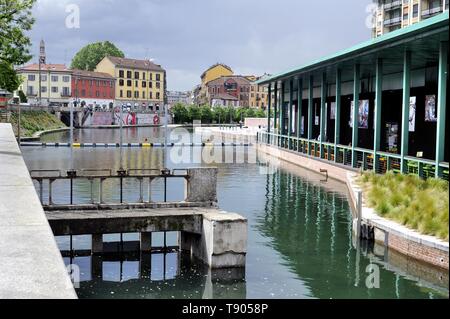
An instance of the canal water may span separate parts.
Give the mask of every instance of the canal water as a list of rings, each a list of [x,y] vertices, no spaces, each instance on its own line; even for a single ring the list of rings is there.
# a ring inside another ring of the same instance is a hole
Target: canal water
[[[267,158],[252,148],[226,148],[215,150],[240,159],[242,154],[255,153],[255,162],[250,155],[246,161],[237,163],[213,163],[208,162],[180,163],[172,160],[181,150],[169,150],[167,159],[163,149],[154,148],[134,149],[123,149],[122,161],[125,168],[182,168],[200,166],[215,166],[219,167],[218,186],[218,200],[221,209],[238,213],[248,218],[249,224],[247,265],[244,271],[233,269],[211,272],[204,265],[179,252],[144,254],[132,252],[138,237],[134,234],[124,234],[125,243],[118,243],[119,234],[105,236],[110,253],[93,257],[86,252],[90,247],[90,236],[74,236],[72,246],[75,252],[68,253],[69,239],[65,237],[56,238],[67,264],[75,264],[80,268],[81,282],[77,292],[80,298],[323,298],[448,298],[448,273],[410,260],[379,246],[371,247],[363,243],[357,246],[351,236],[352,220],[345,185],[332,181],[322,181],[322,176],[282,162],[273,169],[267,170]],[[24,148],[23,153],[29,169],[69,169],[72,165],[77,169],[120,168],[120,149],[108,148],[74,149],[73,153],[67,148]],[[119,129],[75,130],[77,142],[119,142]],[[124,129],[125,142],[163,142],[165,131],[155,128]],[[90,201],[90,186],[82,181],[75,184],[76,203]],[[174,180],[169,186],[169,200],[181,200],[183,196],[183,184]],[[62,184],[54,188],[55,202],[68,203],[68,186]],[[43,140],[49,142],[67,142],[70,134],[63,132],[44,136]],[[127,187],[125,201],[136,201],[135,185],[131,182]],[[110,198],[117,199],[117,189],[114,184],[104,188]],[[162,200],[163,183],[157,183],[153,192],[156,199]],[[168,243],[176,244],[176,234],[168,234]],[[154,234],[154,242],[161,242],[163,234]],[[186,132],[174,135],[189,138],[193,134]],[[183,151],[195,153],[192,148]]]

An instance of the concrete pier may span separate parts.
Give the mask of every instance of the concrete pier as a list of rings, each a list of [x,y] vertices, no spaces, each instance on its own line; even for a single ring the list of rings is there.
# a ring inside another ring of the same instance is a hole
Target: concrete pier
[[[18,146],[10,124],[0,124],[0,261],[0,300],[5,298],[12,299],[73,299],[77,297],[51,230]]]
[[[124,208],[108,209],[110,210],[48,211],[46,214],[55,236],[94,234],[92,238],[92,253],[101,253],[103,248],[102,239],[102,234],[127,233],[141,232],[141,251],[151,251],[151,232],[176,231],[181,232],[180,241],[180,249],[191,251],[192,255],[198,258],[213,269],[245,267],[247,246],[247,219],[237,214],[221,211],[217,208],[187,207],[176,207],[172,208],[142,209],[137,210]]]

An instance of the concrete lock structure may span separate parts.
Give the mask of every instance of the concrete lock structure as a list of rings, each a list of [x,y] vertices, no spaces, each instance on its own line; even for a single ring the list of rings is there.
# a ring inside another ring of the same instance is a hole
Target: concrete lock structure
[[[416,24],[392,32],[306,65],[262,80],[257,83],[269,87],[269,118],[273,114],[274,127],[258,134],[258,142],[272,145],[331,163],[344,165],[352,169],[372,170],[380,174],[390,171],[416,174],[424,178],[437,177],[448,180],[448,166],[449,152],[445,142],[448,138],[446,110],[447,105],[449,12],[447,11]]]
[[[80,235],[92,234],[92,254],[98,254],[103,252],[103,235],[121,233],[140,233],[140,250],[145,252],[152,251],[152,232],[179,232],[179,249],[190,251],[193,256],[197,257],[213,269],[245,267],[247,246],[247,219],[237,214],[222,211],[217,208],[217,168],[194,168],[187,170],[185,186],[185,200],[181,202],[174,202],[156,203],[151,201],[132,204],[109,204],[102,202],[97,204],[83,205],[53,205],[45,206],[47,218],[55,236]]]

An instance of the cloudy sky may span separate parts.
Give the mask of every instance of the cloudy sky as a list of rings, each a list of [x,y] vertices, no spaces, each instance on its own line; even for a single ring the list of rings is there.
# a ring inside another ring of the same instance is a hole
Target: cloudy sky
[[[222,62],[232,67],[236,74],[252,74],[277,73],[366,40],[370,38],[370,29],[365,25],[369,15],[367,9],[372,0],[146,0],[37,0],[34,10],[36,23],[32,32],[33,52],[37,53],[41,37],[46,41],[47,63],[68,63],[81,47],[91,42],[108,40],[113,42],[130,58],[150,58],[168,70],[168,90],[189,90],[199,83],[201,73],[213,63]],[[80,19],[79,28],[68,28],[66,22],[72,27],[73,5],[79,7]]]

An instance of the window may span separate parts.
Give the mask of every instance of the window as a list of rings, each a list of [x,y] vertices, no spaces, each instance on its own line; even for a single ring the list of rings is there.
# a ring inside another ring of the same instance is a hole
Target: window
[[[403,16],[403,21],[408,21],[409,17],[408,13],[405,13]]]
[[[98,91],[96,91],[96,96],[97,98],[100,97],[100,92]]]
[[[149,82],[149,88],[153,88],[152,82]]]
[[[89,86],[92,87],[93,85],[93,80],[89,80]]]
[[[418,16],[418,12],[419,6],[418,4],[414,4],[413,9],[413,18],[419,17]]]
[[[28,86],[27,89],[27,95],[34,95],[34,90],[33,86]]]
[[[124,86],[124,81],[125,80],[121,79],[119,81],[119,86],[122,86],[120,87]]]
[[[51,81],[54,82],[58,82],[59,81],[59,77],[58,76],[52,75],[51,77]]]
[[[149,92],[149,98],[152,99],[153,97],[153,96],[152,92]]]
[[[58,87],[51,87],[51,92],[54,93],[58,93],[59,89],[58,91]]]
[[[146,86],[147,82],[143,81],[142,81],[142,88],[146,88],[147,84]]]
[[[160,82],[156,82],[156,88],[159,89],[160,87]]]
[[[160,94],[158,91],[156,94],[156,99],[159,100],[160,98]]]
[[[46,82],[47,80],[47,75],[41,75],[41,82]]]
[[[119,70],[119,78],[124,78],[124,70]]]
[[[160,74],[156,74],[156,81],[160,81]]]
[[[62,96],[68,97],[69,95],[70,97],[70,88],[68,87],[63,87],[63,91]]]
[[[119,92],[120,98],[123,98],[123,90],[120,90],[120,94]]]
[[[138,88],[139,86],[139,81],[135,81],[135,87]]]
[[[132,96],[132,91],[128,90],[127,93],[127,98],[131,98]]]
[[[127,78],[130,79],[132,78],[132,72],[131,71],[127,71]]]
[[[127,80],[127,86],[130,87],[132,86],[132,81],[131,80]]]
[[[35,81],[36,76],[34,75],[28,75],[28,81]]]
[[[70,82],[70,76],[63,76],[63,82],[67,82],[65,83]]]
[[[134,94],[134,98],[138,99],[139,97],[139,91],[135,91]]]
[[[42,86],[41,89],[41,93],[46,93],[47,91],[47,87],[46,86]]]
[[[135,79],[139,79],[139,72],[135,72]]]
[[[148,74],[150,75],[149,78],[149,80],[152,80],[153,76],[153,74],[152,73]]]

